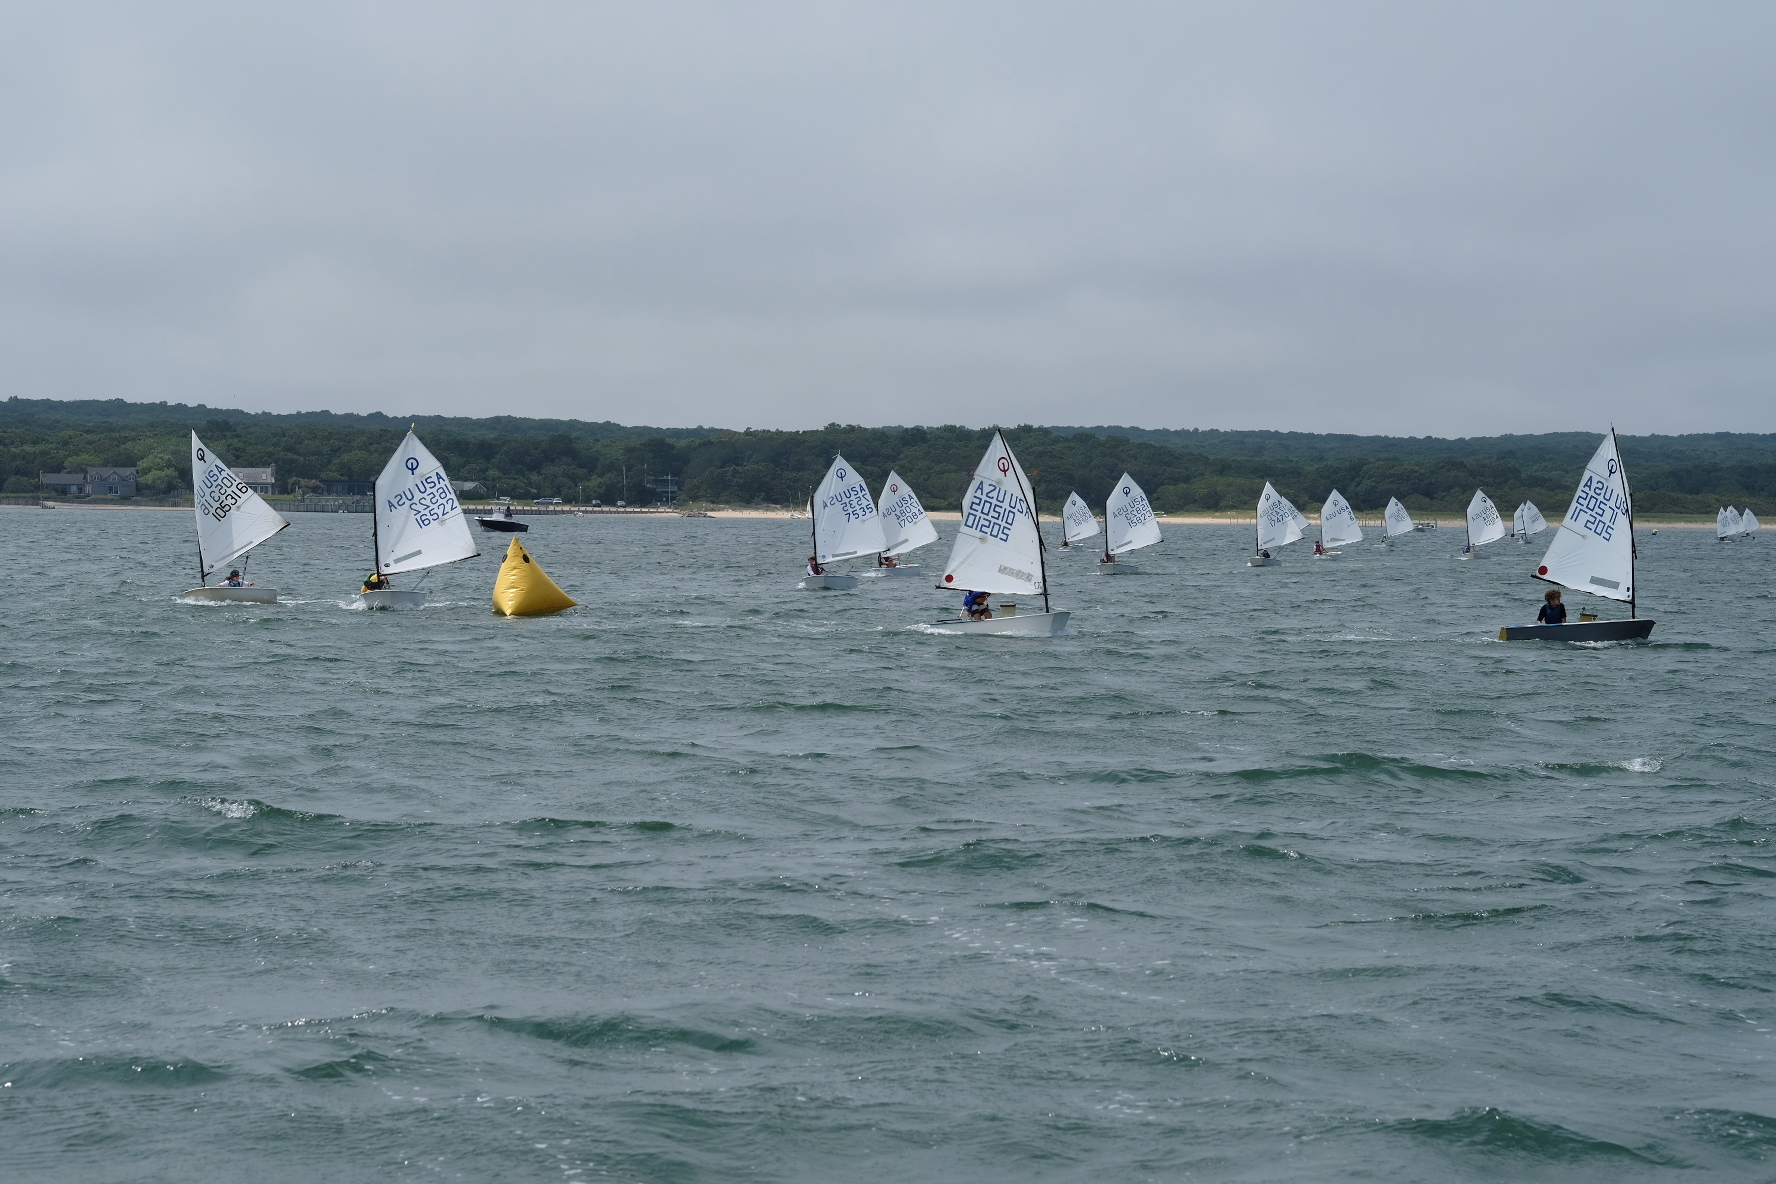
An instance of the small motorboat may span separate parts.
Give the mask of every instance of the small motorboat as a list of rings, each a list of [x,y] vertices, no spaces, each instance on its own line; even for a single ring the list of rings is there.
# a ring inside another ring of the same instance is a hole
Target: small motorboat
[[[482,529],[496,532],[517,533],[527,532],[529,528],[528,524],[518,521],[513,517],[494,516],[490,517],[480,516],[475,519]]]

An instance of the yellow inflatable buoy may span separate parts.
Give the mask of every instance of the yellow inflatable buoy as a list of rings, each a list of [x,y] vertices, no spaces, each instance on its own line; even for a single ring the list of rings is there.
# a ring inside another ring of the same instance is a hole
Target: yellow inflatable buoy
[[[492,598],[495,611],[510,616],[551,614],[574,606],[578,603],[562,591],[532,559],[517,539],[513,538],[498,574]]]

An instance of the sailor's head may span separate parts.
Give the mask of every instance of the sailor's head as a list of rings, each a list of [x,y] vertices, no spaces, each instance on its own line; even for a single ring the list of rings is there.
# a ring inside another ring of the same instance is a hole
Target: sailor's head
[[[228,578],[232,580],[240,578],[241,572],[237,569],[233,569],[228,574]]]
[[[1558,589],[1550,589],[1545,594],[1545,601],[1551,604],[1561,602],[1561,591]]]

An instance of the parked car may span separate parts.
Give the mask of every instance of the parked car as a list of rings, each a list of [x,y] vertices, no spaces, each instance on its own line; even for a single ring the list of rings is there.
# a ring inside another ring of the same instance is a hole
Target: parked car
[[[540,498],[534,499],[533,504],[538,506],[562,504],[562,498]]]

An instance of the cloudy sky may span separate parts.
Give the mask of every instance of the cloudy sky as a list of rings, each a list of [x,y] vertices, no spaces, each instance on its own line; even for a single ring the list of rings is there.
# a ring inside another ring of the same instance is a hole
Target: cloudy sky
[[[802,427],[826,423],[1107,423],[1455,435],[1619,425],[1625,431],[1776,430],[1776,7],[1765,3],[910,3],[148,3],[6,4],[0,86],[0,396],[189,401],[250,408],[558,415],[649,424]]]

